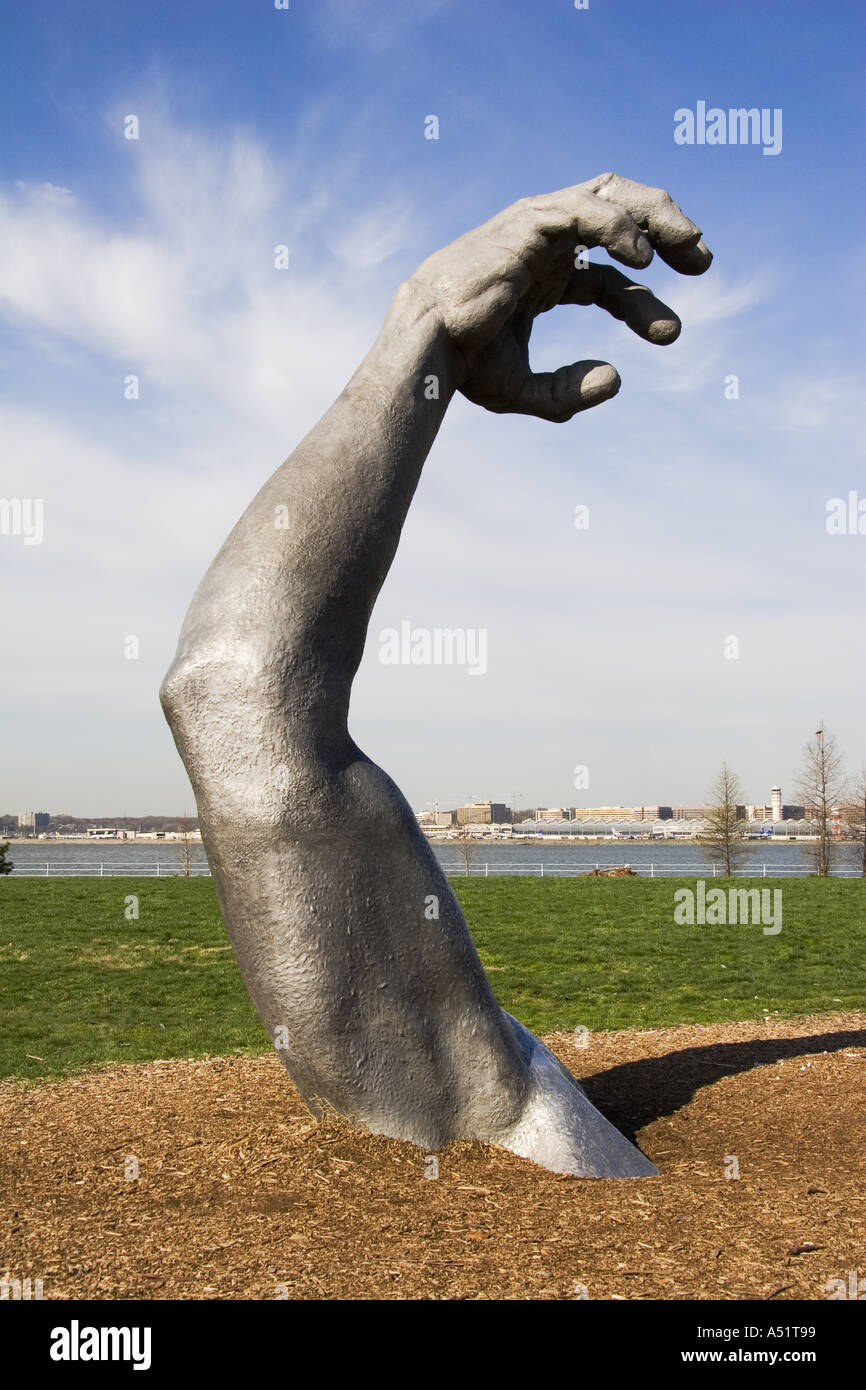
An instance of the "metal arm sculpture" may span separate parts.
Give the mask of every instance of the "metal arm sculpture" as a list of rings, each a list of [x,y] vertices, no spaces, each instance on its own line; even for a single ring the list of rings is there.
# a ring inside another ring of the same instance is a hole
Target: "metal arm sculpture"
[[[452,1139],[476,1139],[500,1145],[553,1171],[590,1176],[636,1176],[656,1173],[653,1164],[598,1112],[554,1054],[498,1005],[447,880],[398,787],[354,743],[347,730],[349,696],[375,599],[388,572],[423,464],[454,392],[494,412],[518,412],[560,422],[615,395],[621,382],[611,364],[582,360],[551,373],[531,373],[527,347],[534,317],[560,304],[599,305],[651,343],[672,343],[681,328],[675,313],[611,266],[587,263],[583,248],[601,246],[626,266],[644,268],[656,252],[677,272],[701,274],[712,260],[698,229],[664,192],[609,173],[556,193],[523,199],[427,259],[398,290],[378,338],[337,401],[260,491],[217,555],[193,599],[160,698],[196,795],[203,836],[225,925],[251,998],[305,1102],[319,1116],[327,1105],[368,1130],[436,1150]],[[437,900],[438,918],[424,909]]]

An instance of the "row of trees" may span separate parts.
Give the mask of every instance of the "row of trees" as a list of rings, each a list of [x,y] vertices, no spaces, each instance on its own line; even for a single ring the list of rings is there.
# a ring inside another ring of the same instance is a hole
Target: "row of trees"
[[[194,817],[160,816],[156,815],[137,817],[122,816],[88,817],[74,816],[68,813],[57,813],[50,816],[51,830],[67,834],[82,833],[89,827],[115,827],[120,829],[142,831],[180,831],[187,823],[193,829],[198,829],[198,819]],[[18,825],[18,815],[3,812],[0,816],[0,828],[5,835],[23,828]]]
[[[828,874],[840,843],[834,832],[834,813],[841,813],[861,846],[861,871],[866,877],[866,768],[862,769],[858,778],[852,782],[846,776],[835,736],[826,729],[823,722],[805,745],[801,767],[796,780],[796,793],[804,808],[804,815],[817,826],[815,839],[806,842],[807,849],[812,853],[816,872],[824,877]],[[749,851],[744,841],[748,824],[737,814],[745,799],[738,775],[724,762],[711,790],[706,816],[708,828],[703,837],[707,852],[724,863],[726,872],[729,876]]]

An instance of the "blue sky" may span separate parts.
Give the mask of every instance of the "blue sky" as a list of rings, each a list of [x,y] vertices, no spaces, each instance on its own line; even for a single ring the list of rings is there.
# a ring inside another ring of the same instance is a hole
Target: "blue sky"
[[[862,601],[866,537],[827,534],[827,501],[866,493],[862,447],[863,129],[861,9],[850,3],[591,3],[325,0],[277,11],[268,3],[113,3],[7,9],[3,22],[0,97],[0,497],[44,499],[43,543],[0,534],[5,668],[0,697],[5,738],[0,808],[125,814],[192,809],[192,796],[155,698],[188,601],[209,560],[253,494],[338,393],[374,337],[395,287],[429,253],[522,195],[550,191],[609,169],[666,188],[703,229],[717,259],[706,277],[686,281],[655,261],[641,278],[681,313],[684,334],[667,350],[641,343],[597,310],[556,310],[535,327],[532,362],[542,370],[582,356],[614,361],[624,381],[617,399],[563,426],[488,414],[457,398],[438,437],[373,621],[353,700],[352,733],[419,807],[483,796],[549,805],[700,801],[724,756],[757,801],[779,780],[788,800],[802,745],[824,717],[854,770],[865,760]],[[383,666],[378,634],[406,619],[416,626],[486,629],[489,669],[475,680],[463,668]],[[675,144],[674,111],[706,106],[782,109],[782,148]],[[290,246],[290,271],[274,270],[273,247]],[[138,115],[140,139],[123,139],[124,116]],[[590,788],[574,791],[575,765],[589,766]],[[589,507],[589,529],[574,530],[575,505]],[[127,375],[139,376],[139,400],[124,399]],[[439,118],[439,140],[423,138],[428,114]],[[729,374],[739,377],[739,399],[724,398]],[[138,638],[139,658],[124,658],[127,637]],[[739,638],[739,659],[724,656],[730,635]]]

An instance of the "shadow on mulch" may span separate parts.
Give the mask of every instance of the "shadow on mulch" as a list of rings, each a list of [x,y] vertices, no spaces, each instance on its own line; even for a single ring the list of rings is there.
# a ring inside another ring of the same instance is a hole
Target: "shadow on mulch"
[[[718,1081],[722,1076],[745,1073],[779,1061],[866,1045],[866,1030],[846,1030],[801,1037],[758,1039],[688,1048],[621,1064],[590,1076],[580,1078],[580,1084],[593,1104],[635,1144],[638,1132],[655,1121],[674,1114],[692,1101],[697,1091]]]

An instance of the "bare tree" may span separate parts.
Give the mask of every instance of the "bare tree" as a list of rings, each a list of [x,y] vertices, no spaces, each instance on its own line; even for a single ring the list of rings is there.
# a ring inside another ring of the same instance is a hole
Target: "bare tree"
[[[479,848],[478,841],[471,836],[468,825],[463,825],[455,837],[457,855],[463,864],[465,876],[470,877],[470,867]]]
[[[845,782],[841,755],[838,751],[835,736],[826,730],[822,721],[812,738],[806,744],[803,751],[803,762],[797,782],[797,793],[803,802],[806,816],[817,823],[818,831],[814,845],[810,846],[818,874],[825,877],[829,872],[836,848],[833,838],[832,812],[845,795]]]
[[[179,831],[175,844],[175,851],[177,860],[181,867],[184,876],[190,876],[194,854],[193,826],[189,818],[183,817],[178,821]]]
[[[737,776],[724,761],[710,791],[710,800],[704,812],[708,827],[700,833],[704,852],[715,861],[718,857],[724,862],[726,876],[730,877],[736,867],[749,853],[745,841],[746,821],[741,813],[745,796]]]

